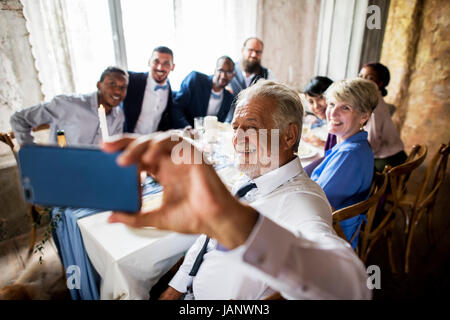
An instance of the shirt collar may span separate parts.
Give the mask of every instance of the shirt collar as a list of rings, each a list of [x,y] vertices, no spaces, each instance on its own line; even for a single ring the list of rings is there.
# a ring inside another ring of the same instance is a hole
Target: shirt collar
[[[214,94],[214,98],[218,100],[222,98],[223,94],[223,90],[224,92],[223,88],[220,92],[217,93],[212,90],[214,89],[211,89],[211,95],[212,97]]]
[[[153,78],[150,72],[149,71],[147,83],[150,84],[145,88],[148,90],[154,91],[154,89],[156,85],[166,85],[164,84],[168,83],[168,79],[163,83],[162,84],[156,83],[156,82]]]
[[[270,193],[280,186],[287,182],[287,181],[304,172],[299,158],[295,157],[294,159],[284,165],[252,180],[256,183],[258,192],[261,195],[266,195]]]
[[[366,131],[362,130],[363,131],[360,131],[343,141],[341,144],[356,142],[361,141],[367,140],[368,136],[368,134]]]
[[[246,76],[246,72],[243,70],[242,69],[242,74],[244,78],[244,79],[248,80],[254,76],[254,73],[253,73],[248,76]]]
[[[96,113],[97,111],[99,106],[98,105],[98,91],[96,91],[91,94],[91,101],[90,99],[91,106]]]
[[[344,146],[351,143],[358,142],[367,141],[368,135],[368,133],[367,132],[363,130],[358,132],[352,136],[348,138],[340,143],[337,144],[330,149],[325,152],[325,156],[326,156],[331,152],[335,150],[339,149]]]

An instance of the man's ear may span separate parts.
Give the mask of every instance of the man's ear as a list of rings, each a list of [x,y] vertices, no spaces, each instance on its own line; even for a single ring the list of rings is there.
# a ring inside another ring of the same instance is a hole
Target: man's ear
[[[98,81],[97,84],[97,88],[99,91],[102,83],[103,82]]]
[[[175,64],[172,64],[172,66],[170,70],[173,71],[175,67]]]
[[[286,149],[289,149],[293,147],[297,141],[299,134],[299,130],[298,126],[294,123],[290,123],[286,129],[285,128],[285,132],[283,135],[283,139],[286,145]]]

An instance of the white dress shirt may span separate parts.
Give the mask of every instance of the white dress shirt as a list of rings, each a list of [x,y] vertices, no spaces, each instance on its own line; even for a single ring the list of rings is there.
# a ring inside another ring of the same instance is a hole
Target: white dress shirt
[[[207,115],[210,116],[217,116],[218,113],[220,109],[223,100],[224,92],[223,94],[223,89],[218,93],[214,92],[211,88],[211,93],[213,93],[216,95],[220,96],[219,97],[218,99],[215,99],[212,94],[210,96],[209,102],[207,110]]]
[[[247,193],[243,200],[247,202],[261,214],[251,234],[244,245],[227,252],[216,250],[217,240],[211,239],[208,245],[208,251],[204,256],[204,260],[195,277],[188,276],[193,263],[205,240],[205,235],[200,236],[187,253],[183,265],[168,285],[183,293],[191,283],[195,299],[261,299],[276,291],[280,291],[284,297],[294,299],[358,299],[371,298],[366,283],[367,276],[362,263],[353,251],[348,243],[337,236],[332,227],[332,216],[330,206],[322,189],[306,175],[299,160],[296,158],[287,164],[253,180],[257,187]],[[239,181],[233,189],[237,190],[245,181]]]
[[[162,114],[167,104],[168,100],[169,91],[168,87],[165,89],[159,89],[155,91],[155,86],[158,85],[154,80],[151,75],[151,73],[149,73],[144,95],[141,112],[137,121],[135,129],[135,133],[144,134],[148,134],[157,131],[158,125],[161,119]],[[167,80],[165,83],[160,85],[167,85]]]

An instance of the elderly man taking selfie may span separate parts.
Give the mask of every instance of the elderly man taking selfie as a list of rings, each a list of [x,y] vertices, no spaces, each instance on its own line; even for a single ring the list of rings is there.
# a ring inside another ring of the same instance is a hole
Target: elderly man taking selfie
[[[121,166],[136,163],[156,177],[165,189],[161,208],[136,214],[112,213],[109,222],[121,222],[134,227],[150,226],[185,233],[202,234],[187,253],[183,264],[159,299],[180,299],[191,289],[194,299],[263,299],[277,291],[286,299],[367,299],[372,296],[366,285],[367,275],[363,265],[347,242],[337,236],[332,227],[332,217],[330,205],[322,189],[306,175],[299,159],[294,153],[297,149],[300,139],[303,108],[298,94],[284,85],[263,79],[239,94],[232,124],[234,132],[233,141],[238,168],[246,175],[233,187],[233,197],[209,164],[180,163],[172,159],[172,151],[179,142],[171,140],[169,133],[137,140],[125,137],[103,145],[104,150],[111,152],[126,148],[118,160]],[[201,152],[191,146],[194,153]]]

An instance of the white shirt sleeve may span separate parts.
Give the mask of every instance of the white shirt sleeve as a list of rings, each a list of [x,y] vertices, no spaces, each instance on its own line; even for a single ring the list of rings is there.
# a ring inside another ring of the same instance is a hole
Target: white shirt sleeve
[[[194,277],[189,275],[198,254],[202,248],[206,239],[206,235],[200,235],[194,243],[187,252],[185,256],[184,260],[178,271],[168,284],[178,291],[183,293],[187,292],[187,288],[191,285]],[[209,244],[208,247],[209,250]]]
[[[292,299],[371,299],[371,293],[367,286],[367,275],[364,266],[348,244],[339,242],[343,239],[324,233],[323,237],[330,238],[321,244],[307,240],[300,235],[297,235],[261,214],[257,223],[245,244],[229,252],[230,256],[241,261],[248,270],[248,275],[264,281],[273,289],[280,292],[285,298]]]

